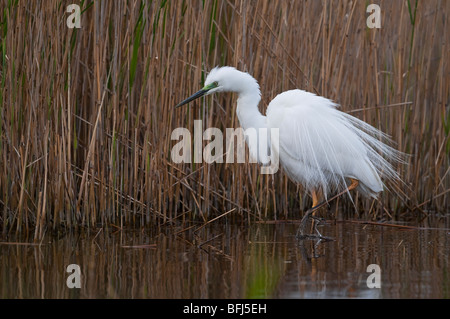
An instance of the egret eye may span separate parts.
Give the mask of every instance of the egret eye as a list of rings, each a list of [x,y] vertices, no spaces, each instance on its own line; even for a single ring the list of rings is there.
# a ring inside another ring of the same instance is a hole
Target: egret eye
[[[208,91],[214,89],[218,87],[218,82],[216,81],[213,82],[205,86],[202,90],[204,90]]]

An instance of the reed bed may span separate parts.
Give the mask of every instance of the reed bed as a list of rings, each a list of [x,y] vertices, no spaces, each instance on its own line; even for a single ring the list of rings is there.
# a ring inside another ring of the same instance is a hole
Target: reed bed
[[[238,164],[174,163],[171,159],[171,132],[179,126],[194,131],[194,120],[201,119],[204,127],[239,127],[233,105],[236,98],[232,94],[207,98],[182,110],[175,110],[173,106],[201,87],[208,70],[217,65],[230,65],[249,72],[260,82],[262,93],[260,108],[263,113],[270,100],[282,91],[300,87],[337,101],[343,110],[371,124],[392,136],[397,148],[411,155],[406,165],[398,168],[405,184],[394,185],[376,201],[355,197],[355,202],[340,201],[336,207],[354,212],[354,204],[360,213],[375,219],[380,217],[425,216],[449,212],[450,80],[449,1],[374,1],[382,10],[381,29],[368,29],[366,1],[81,1],[81,28],[67,28],[66,21],[70,14],[65,11],[71,1],[1,1],[0,8],[0,225],[3,233],[26,232],[39,239],[48,231],[60,228],[139,227],[150,225],[168,225],[197,220],[205,222],[230,211],[226,219],[247,222],[274,219],[300,218],[300,210],[310,206],[310,198],[283,174],[261,175],[257,164]]]

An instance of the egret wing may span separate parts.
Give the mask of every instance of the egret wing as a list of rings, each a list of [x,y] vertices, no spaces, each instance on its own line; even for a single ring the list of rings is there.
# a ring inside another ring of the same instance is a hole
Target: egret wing
[[[342,188],[346,186],[345,177],[356,178],[365,182],[370,181],[371,186],[378,189],[381,182],[377,173],[367,156],[367,146],[355,132],[331,101],[307,92],[296,90],[286,92],[278,96],[270,103],[268,111],[268,126],[279,128],[279,154],[280,160],[286,171],[291,178],[311,189],[320,187],[326,194],[330,187]]]

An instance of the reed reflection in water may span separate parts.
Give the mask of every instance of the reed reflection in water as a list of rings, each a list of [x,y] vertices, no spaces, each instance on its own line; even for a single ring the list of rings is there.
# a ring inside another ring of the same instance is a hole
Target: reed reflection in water
[[[28,245],[6,244],[4,238],[0,244],[0,298],[7,298],[449,298],[450,292],[449,259],[449,229],[420,230],[345,223],[333,225],[324,226],[327,235],[333,236],[337,241],[317,243],[313,241],[298,242],[294,236],[297,225],[291,224],[241,226],[213,224],[196,233],[187,231],[174,235],[152,231],[107,233],[102,231],[95,235],[68,235],[58,240],[45,239],[41,245]],[[65,270],[69,264],[78,264],[81,269],[81,289],[69,289],[65,283],[69,275]],[[378,264],[381,270],[381,288],[368,288],[366,282],[369,274],[366,267],[371,264]]]

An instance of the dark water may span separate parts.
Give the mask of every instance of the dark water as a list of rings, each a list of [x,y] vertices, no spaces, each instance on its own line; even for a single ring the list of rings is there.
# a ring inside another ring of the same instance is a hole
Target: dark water
[[[298,241],[294,236],[297,228],[296,224],[255,224],[248,227],[212,223],[196,232],[191,229],[177,234],[182,228],[166,230],[162,233],[155,230],[146,230],[131,232],[108,232],[102,229],[98,234],[77,236],[69,234],[60,239],[45,239],[41,245],[23,245],[11,244],[12,240],[4,240],[0,245],[0,298],[450,298],[450,274],[449,270],[450,232],[449,228],[433,229],[405,229],[393,227],[342,222],[321,227],[323,233],[336,239],[330,242]],[[65,272],[70,264],[78,264],[81,271],[80,282],[81,288],[68,288],[67,281],[72,272]],[[380,288],[368,288],[367,279],[375,272],[366,270],[370,264],[378,264]]]

